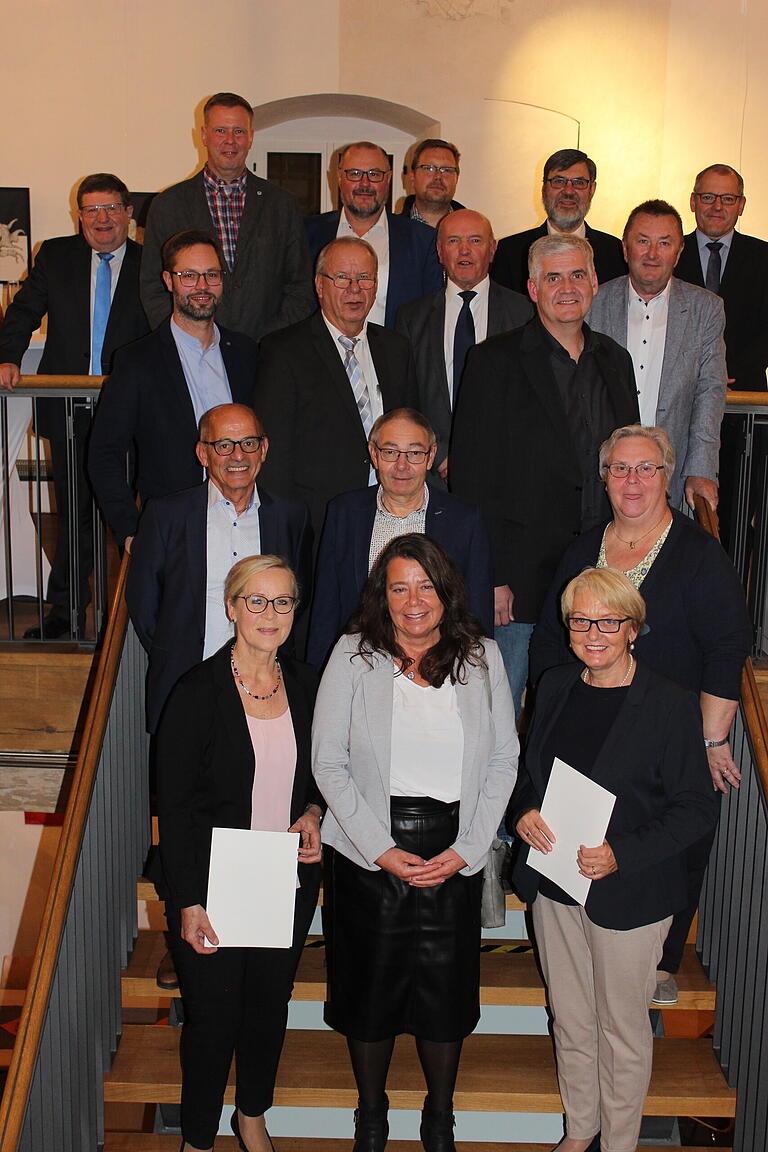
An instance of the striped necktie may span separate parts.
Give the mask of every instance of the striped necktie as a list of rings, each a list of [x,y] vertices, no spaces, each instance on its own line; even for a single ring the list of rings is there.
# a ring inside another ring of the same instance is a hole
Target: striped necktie
[[[338,336],[339,342],[345,350],[345,356],[344,367],[351,385],[365,433],[368,438],[373,421],[371,405],[367,385],[360,365],[354,354],[354,349],[359,339],[342,336]]]

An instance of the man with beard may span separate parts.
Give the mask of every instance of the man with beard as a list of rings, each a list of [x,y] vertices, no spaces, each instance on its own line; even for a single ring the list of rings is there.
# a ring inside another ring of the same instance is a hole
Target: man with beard
[[[114,370],[104,386],[95,415],[88,458],[90,479],[99,505],[119,544],[129,550],[140,518],[134,497],[137,491],[142,502],[201,483],[203,470],[195,452],[200,417],[215,405],[250,402],[254,381],[257,346],[250,338],[216,326],[213,319],[223,291],[223,261],[217,241],[208,233],[191,229],[171,237],[162,248],[163,280],[172,297],[172,315],[153,332],[116,355]],[[126,457],[130,451],[135,462],[133,486],[129,483]]]
[[[414,193],[405,198],[402,209],[402,214],[435,228],[447,214],[462,209],[463,205],[452,198],[458,182],[460,153],[454,144],[440,139],[427,139],[417,144],[413,152],[410,166]]]
[[[378,288],[368,318],[371,322],[393,328],[398,308],[403,304],[438,290],[444,282],[436,252],[434,231],[425,224],[402,215],[395,215],[385,209],[390,189],[392,172],[388,156],[378,145],[365,141],[347,146],[340,154],[337,175],[341,209],[309,218],[306,223],[311,256],[314,263],[322,249],[334,239],[348,237],[364,238],[374,250],[378,259]]]
[[[521,293],[526,293],[528,277],[528,251],[533,242],[543,236],[557,234],[573,235],[589,241],[594,254],[594,267],[599,284],[625,274],[626,270],[620,240],[615,236],[592,229],[585,221],[596,187],[596,164],[584,152],[574,149],[563,149],[556,152],[546,161],[542,187],[542,199],[547,218],[539,227],[506,237],[499,241],[490,275],[496,282]]]

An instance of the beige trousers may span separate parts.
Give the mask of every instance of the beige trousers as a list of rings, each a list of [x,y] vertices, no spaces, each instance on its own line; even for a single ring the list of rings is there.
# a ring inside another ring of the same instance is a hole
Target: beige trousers
[[[656,984],[656,969],[672,918],[626,931],[607,930],[592,923],[581,906],[565,906],[538,895],[532,907],[535,935],[553,1017],[559,1087],[565,1112],[567,1136],[580,1140],[589,1139],[601,1130],[601,1152],[636,1152],[644,1102],[652,1068],[652,1033],[647,1009]]]

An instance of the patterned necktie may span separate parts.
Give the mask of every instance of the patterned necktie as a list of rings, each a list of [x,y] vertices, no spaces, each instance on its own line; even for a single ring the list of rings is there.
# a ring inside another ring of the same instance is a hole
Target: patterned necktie
[[[101,359],[104,340],[109,315],[111,300],[111,275],[110,262],[114,257],[114,253],[106,253],[98,252],[99,262],[97,273],[91,330],[91,364],[94,375],[101,375],[102,371]]]
[[[367,385],[361,367],[354,354],[354,348],[359,339],[342,336],[338,336],[339,342],[345,350],[345,356],[344,367],[351,385],[365,433],[367,438],[373,423],[371,405]]]
[[[455,326],[453,349],[453,376],[452,409],[456,407],[461,379],[468,351],[474,345],[476,340],[474,322],[470,307],[471,302],[478,293],[468,290],[458,294],[462,301],[462,306]]]
[[[705,287],[710,291],[719,295],[721,272],[721,260],[720,251],[723,245],[720,241],[706,243],[706,247],[710,250],[710,256],[707,266]]]

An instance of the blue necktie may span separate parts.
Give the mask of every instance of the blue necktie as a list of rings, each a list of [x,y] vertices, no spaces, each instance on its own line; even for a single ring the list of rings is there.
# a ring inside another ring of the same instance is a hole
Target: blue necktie
[[[462,300],[462,306],[457,321],[454,334],[453,357],[453,376],[452,409],[455,410],[462,375],[468,350],[475,344],[475,328],[470,306],[471,302],[478,293],[474,291],[467,290],[457,293]]]
[[[97,253],[100,262],[97,271],[96,285],[91,330],[91,362],[93,373],[98,376],[102,374],[101,356],[111,303],[111,271],[109,263],[114,257],[114,253],[102,253]]]

